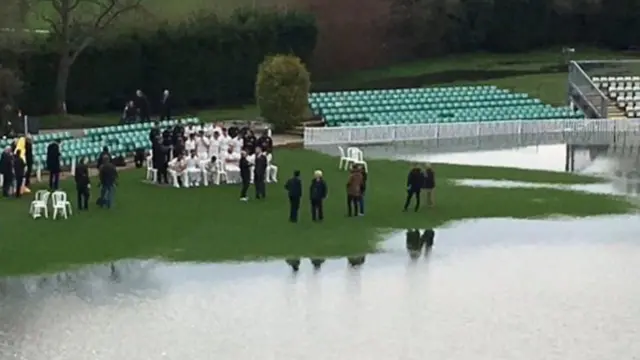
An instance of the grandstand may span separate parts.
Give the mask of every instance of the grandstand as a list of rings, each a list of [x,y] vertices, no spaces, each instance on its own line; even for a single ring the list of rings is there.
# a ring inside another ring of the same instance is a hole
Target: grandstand
[[[478,122],[487,122],[513,120],[569,119],[584,118],[585,114],[581,110],[576,111],[570,107],[553,107],[523,93],[517,93],[491,86],[458,86],[452,87],[418,88],[378,90],[342,91],[310,94],[309,99],[312,113],[324,119],[325,125],[329,127],[385,125],[420,124]]]
[[[65,131],[33,135],[34,167],[38,170],[43,170],[46,160],[47,146],[56,139],[61,141],[62,166],[71,167],[79,159],[85,157],[92,161],[96,160],[104,146],[108,146],[112,156],[126,156],[138,149],[150,150],[151,146],[148,137],[153,124],[152,122],[83,129],[81,137],[75,137],[69,132]],[[161,127],[165,128],[176,124],[180,121],[187,124],[200,122],[198,118],[188,118],[180,120],[168,120],[160,122]],[[0,147],[4,148],[12,143],[15,139],[0,139]]]

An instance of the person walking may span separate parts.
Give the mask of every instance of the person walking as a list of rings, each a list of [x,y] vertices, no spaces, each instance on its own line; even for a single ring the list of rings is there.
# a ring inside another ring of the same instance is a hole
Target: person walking
[[[326,198],[328,194],[328,188],[326,183],[323,178],[323,174],[321,170],[316,170],[314,173],[314,178],[311,183],[309,192],[311,205],[312,221],[323,221],[324,217],[323,208],[323,203]]]
[[[104,208],[110,209],[113,204],[114,199],[115,187],[117,182],[118,176],[117,170],[111,161],[109,157],[105,155],[102,160],[102,165],[99,170],[99,176],[101,189],[99,201],[100,206]]]
[[[22,154],[20,150],[16,150],[13,159],[13,166],[15,182],[15,197],[20,198],[22,194],[23,188],[23,183],[25,175],[26,165],[25,161],[22,158]]]
[[[420,192],[424,185],[424,175],[422,171],[419,166],[415,165],[410,171],[408,175],[407,182],[407,195],[403,211],[407,211],[413,197],[416,199],[415,210],[417,212],[420,206]]]
[[[298,215],[300,204],[300,200],[302,196],[302,184],[300,178],[300,170],[294,170],[293,177],[286,182],[285,187],[288,193],[289,203],[290,206],[289,221],[293,223],[297,223],[298,219]]]
[[[360,215],[359,206],[361,194],[361,189],[363,180],[361,171],[355,164],[352,169],[348,178],[347,185],[347,201],[348,215],[349,217],[356,216]]]
[[[436,185],[435,174],[431,165],[428,162],[425,166],[425,170],[424,175],[425,176],[424,189],[426,194],[426,198],[427,206],[432,207],[434,204],[434,195],[433,193]]]
[[[88,167],[86,158],[82,158],[79,163],[76,167],[75,171],[74,178],[76,185],[77,197],[78,209],[82,211],[83,210],[88,210],[88,205],[90,194],[90,181]]]

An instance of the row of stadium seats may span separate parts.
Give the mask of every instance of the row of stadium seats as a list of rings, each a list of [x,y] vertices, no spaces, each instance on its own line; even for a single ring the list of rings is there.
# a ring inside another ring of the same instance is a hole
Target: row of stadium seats
[[[527,94],[515,93],[492,86],[482,86],[472,87],[458,87],[376,90],[323,93],[310,94],[310,108],[315,115],[323,117],[327,126],[387,125],[423,123],[514,120],[521,119],[538,119],[583,118],[584,114],[566,107],[554,108],[544,104],[538,99],[529,98]]]
[[[640,76],[618,76],[616,77],[593,77],[592,80],[596,86],[600,88],[620,109],[624,110],[626,117],[636,117],[638,114],[637,108],[640,108]]]
[[[155,124],[151,122],[146,122],[144,123],[139,123],[93,128],[84,129],[83,132],[84,136],[91,137],[101,137],[108,134],[115,134],[139,131],[149,131]],[[161,128],[171,127],[180,122],[186,125],[199,123],[199,118],[185,118],[181,119],[166,120],[159,122]]]

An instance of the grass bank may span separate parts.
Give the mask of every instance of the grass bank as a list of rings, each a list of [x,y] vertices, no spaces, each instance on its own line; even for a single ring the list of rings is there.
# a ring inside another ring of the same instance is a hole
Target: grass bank
[[[492,54],[463,54],[406,63],[388,67],[350,73],[328,81],[313,83],[313,91],[319,91],[349,89],[365,89],[382,88],[489,84],[519,92],[527,93],[552,105],[562,105],[566,104],[567,84],[567,67],[560,48],[519,54],[500,55]],[[113,125],[119,121],[120,113],[103,114],[72,115],[67,117],[51,116],[41,117],[43,126],[47,128],[78,128],[93,126]],[[206,121],[221,120],[254,120],[260,115],[255,104],[248,104],[242,107],[206,109],[187,111],[184,115],[195,115]],[[572,58],[576,60],[587,59],[607,59],[638,58],[627,54],[588,48],[578,49]]]
[[[73,215],[69,220],[32,220],[27,214],[29,199],[0,199],[0,226],[2,233],[0,240],[0,275],[60,270],[73,265],[136,257],[140,258],[161,257],[178,260],[215,261],[288,256],[336,256],[356,254],[374,250],[379,229],[431,228],[452,220],[469,218],[504,217],[528,218],[557,214],[580,216],[629,212],[632,206],[621,198],[548,189],[492,189],[455,186],[446,179],[477,178],[553,183],[575,183],[596,182],[593,178],[560,173],[498,168],[451,165],[434,165],[439,178],[435,208],[406,213],[401,212],[405,194],[404,187],[409,163],[377,160],[369,161],[370,175],[365,218],[346,218],[345,189],[346,173],[337,170],[337,158],[309,151],[280,149],[275,152],[275,161],[280,167],[280,183],[267,186],[268,198],[263,201],[238,202],[239,187],[235,185],[192,189],[161,188],[140,182],[145,173],[139,170],[123,172],[117,193],[115,209],[103,211],[94,207],[88,212]],[[302,170],[306,190],[312,171],[317,168],[323,169],[329,186],[329,197],[326,202],[326,221],[320,224],[310,222],[308,199],[303,198],[300,224],[287,223],[288,205],[282,182],[296,169]],[[65,181],[62,186],[74,197],[73,183]]]

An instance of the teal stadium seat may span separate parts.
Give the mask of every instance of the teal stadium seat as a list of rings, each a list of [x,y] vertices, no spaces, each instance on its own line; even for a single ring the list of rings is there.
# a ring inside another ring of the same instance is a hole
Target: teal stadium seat
[[[526,119],[537,120],[567,118],[582,118],[584,114],[565,108],[554,108],[544,104],[538,99],[530,98],[527,94],[515,93],[492,86],[461,86],[453,87],[344,91],[309,94],[310,108],[315,115],[323,116],[328,126],[349,126],[411,124],[450,122],[495,121]]]

